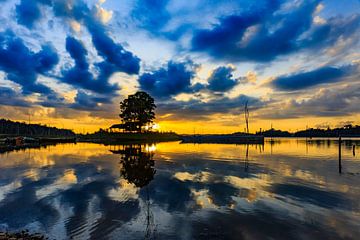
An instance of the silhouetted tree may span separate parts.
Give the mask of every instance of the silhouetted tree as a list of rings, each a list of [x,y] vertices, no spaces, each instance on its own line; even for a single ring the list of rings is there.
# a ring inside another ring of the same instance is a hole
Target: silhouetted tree
[[[121,113],[119,115],[122,120],[124,130],[128,131],[132,131],[141,132],[143,126],[152,123],[155,118],[155,113],[154,111],[156,107],[154,100],[150,95],[145,92],[140,91],[132,95],[129,95],[127,99],[123,100],[120,104],[120,109]]]

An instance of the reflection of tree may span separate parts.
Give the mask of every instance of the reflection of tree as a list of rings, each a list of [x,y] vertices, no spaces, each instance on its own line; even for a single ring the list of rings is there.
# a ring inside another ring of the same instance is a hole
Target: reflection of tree
[[[153,179],[156,172],[154,168],[155,163],[153,159],[154,153],[144,146],[138,145],[127,145],[122,147],[122,149],[115,151],[111,151],[117,154],[121,154],[121,158],[120,162],[122,166],[120,172],[123,177],[130,183],[132,183],[137,187],[141,188],[149,184]]]
[[[142,188],[146,186],[153,180],[156,171],[154,167],[155,163],[153,159],[154,154],[152,148],[153,147],[138,145],[126,145],[119,150],[112,152],[116,154],[121,154],[121,158],[120,162],[122,165],[120,172],[121,174],[128,182],[133,184],[137,187]],[[149,191],[147,187],[146,188],[146,228],[145,239],[151,239],[156,231],[152,212],[150,209],[150,202]]]

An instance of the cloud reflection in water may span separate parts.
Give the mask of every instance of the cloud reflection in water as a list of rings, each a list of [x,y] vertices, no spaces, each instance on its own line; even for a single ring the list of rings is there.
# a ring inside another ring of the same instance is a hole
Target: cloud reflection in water
[[[0,223],[3,228],[14,230],[27,228],[47,233],[51,238],[64,239],[71,236],[83,239],[99,239],[107,237],[125,237],[129,239],[149,238],[186,239],[261,239],[265,238],[286,239],[322,238],[327,239],[355,238],[360,232],[359,176],[360,168],[358,164],[359,156],[353,156],[346,147],[343,152],[344,174],[338,175],[336,153],[337,145],[332,142],[316,142],[308,144],[299,140],[281,140],[273,144],[266,142],[264,146],[248,146],[249,153],[246,164],[246,146],[206,144],[202,145],[171,143],[162,143],[157,145],[105,146],[93,144],[59,145],[50,149],[33,150],[0,155],[0,166],[2,173],[0,177]],[[345,174],[350,171],[356,174]]]

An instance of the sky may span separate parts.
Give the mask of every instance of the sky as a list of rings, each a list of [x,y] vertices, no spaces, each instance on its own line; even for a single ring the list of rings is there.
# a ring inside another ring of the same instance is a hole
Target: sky
[[[194,0],[190,1],[170,0],[0,0],[0,118],[44,124],[71,129],[79,133],[90,132],[119,123],[119,102],[139,90],[148,92],[156,100],[156,122],[162,131],[174,131],[180,133],[227,133],[245,130],[244,106],[247,101],[250,112],[250,132],[272,128],[294,131],[311,127],[317,128],[336,127],[346,124],[360,124],[360,0],[226,0]]]

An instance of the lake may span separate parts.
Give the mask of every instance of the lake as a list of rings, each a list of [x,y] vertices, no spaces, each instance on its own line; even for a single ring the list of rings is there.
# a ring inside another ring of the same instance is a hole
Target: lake
[[[107,146],[92,143],[63,144],[36,149],[0,154],[0,230],[19,231],[27,228],[32,232],[41,232],[51,239],[256,239],[359,239],[360,233],[360,141],[350,140],[342,142],[341,155],[342,169],[339,173],[339,147],[336,139],[314,139],[310,140],[285,138],[287,139],[266,139],[264,145],[186,144],[172,142],[144,145]],[[353,152],[352,145],[356,145],[355,156]]]

